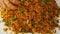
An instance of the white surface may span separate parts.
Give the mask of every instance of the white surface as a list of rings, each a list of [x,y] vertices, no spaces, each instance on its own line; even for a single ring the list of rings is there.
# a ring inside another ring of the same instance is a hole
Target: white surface
[[[7,34],[5,33],[10,34],[12,33],[6,33],[8,32],[12,32],[10,31],[4,32],[3,29],[5,27],[3,21],[2,23],[2,19],[1,17],[0,19],[0,34]],[[59,28],[56,28],[56,34],[60,34],[60,32]],[[60,8],[60,0],[55,0],[58,2],[56,2]],[[59,19],[59,25],[60,23],[60,17]],[[1,16],[0,14],[0,18]],[[0,13],[1,14],[1,11]]]
[[[55,0],[59,7],[60,7],[60,0]]]
[[[60,32],[59,28],[56,28],[56,34],[60,34]]]

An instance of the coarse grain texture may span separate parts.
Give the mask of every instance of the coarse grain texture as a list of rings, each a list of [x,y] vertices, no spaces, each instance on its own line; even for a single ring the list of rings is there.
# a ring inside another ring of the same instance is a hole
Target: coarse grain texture
[[[57,5],[55,1],[56,0],[12,0],[14,1],[8,0],[3,0],[2,5],[5,5],[1,7],[5,9],[2,11],[1,12],[1,13],[3,20],[4,21],[6,26],[11,27],[14,32],[18,33],[22,32],[26,33],[30,32],[29,33],[39,32],[38,33],[46,34],[47,33],[52,34],[53,32],[52,31],[56,28],[54,27],[58,27],[58,24],[56,23],[58,23],[55,17],[57,16],[57,18],[60,13],[60,9]]]

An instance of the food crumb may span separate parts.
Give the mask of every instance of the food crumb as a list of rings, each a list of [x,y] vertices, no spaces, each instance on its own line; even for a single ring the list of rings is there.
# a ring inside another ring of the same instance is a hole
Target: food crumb
[[[4,28],[2,29],[6,32],[8,29],[9,28]]]

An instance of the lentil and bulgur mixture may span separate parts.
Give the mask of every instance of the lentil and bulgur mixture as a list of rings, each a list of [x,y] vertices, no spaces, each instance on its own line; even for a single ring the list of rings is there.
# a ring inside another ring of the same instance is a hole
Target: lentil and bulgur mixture
[[[54,28],[58,26],[58,22],[55,18],[56,16],[57,18],[60,13],[60,9],[57,5],[55,1],[56,0],[3,0],[2,3],[2,7],[4,8],[2,12],[1,10],[1,14],[3,19],[3,21],[6,23],[4,24],[10,28],[12,28],[12,32],[13,31],[21,33],[19,32],[23,32],[27,33],[25,32],[29,33],[27,32],[31,33],[36,32],[40,33],[45,34],[47,33],[52,34],[52,30],[56,29]]]

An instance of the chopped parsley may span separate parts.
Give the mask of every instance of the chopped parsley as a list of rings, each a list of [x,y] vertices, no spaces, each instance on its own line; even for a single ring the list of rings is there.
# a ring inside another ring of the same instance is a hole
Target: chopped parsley
[[[46,0],[44,2],[47,6],[50,0]]]
[[[17,18],[15,17],[13,18],[14,22]]]
[[[49,33],[50,31],[51,30],[47,30],[46,33]]]
[[[23,8],[20,8],[20,12],[23,12]]]

